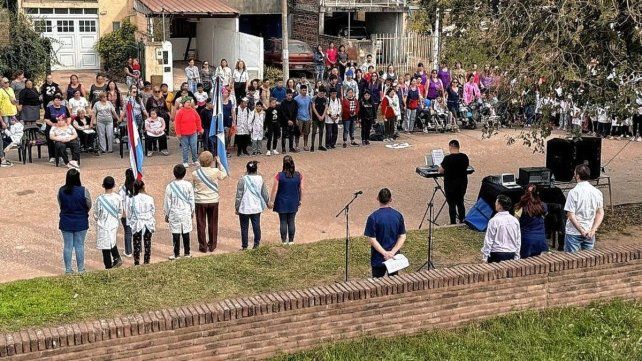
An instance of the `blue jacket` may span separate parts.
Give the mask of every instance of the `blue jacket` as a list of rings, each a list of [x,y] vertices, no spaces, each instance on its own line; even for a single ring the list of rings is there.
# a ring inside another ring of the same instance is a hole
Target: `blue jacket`
[[[88,191],[83,187],[75,186],[70,194],[64,192],[65,188],[64,186],[59,189],[58,196],[58,200],[60,208],[60,213],[59,228],[61,231],[74,232],[86,230],[89,228],[89,223],[88,219],[91,206],[91,197]]]

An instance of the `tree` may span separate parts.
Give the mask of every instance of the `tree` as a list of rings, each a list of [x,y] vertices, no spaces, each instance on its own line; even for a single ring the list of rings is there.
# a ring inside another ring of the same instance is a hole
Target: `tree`
[[[110,79],[122,79],[124,76],[124,68],[129,57],[139,57],[140,51],[139,44],[136,42],[135,35],[137,28],[127,19],[122,23],[121,28],[108,34],[102,36],[96,44],[96,49],[100,55],[102,64]]]
[[[34,79],[41,79],[57,61],[51,50],[51,40],[42,37],[40,33],[35,31],[29,19],[21,13],[15,14],[7,14],[3,16],[6,32],[0,37],[7,37],[7,41],[0,41],[0,72],[5,76],[10,76],[15,70],[23,70],[28,77]]]
[[[627,115],[631,107],[631,96],[638,81],[642,76],[639,72],[642,62],[642,2],[626,0],[450,0],[442,0],[426,5],[442,9],[444,16],[444,29],[450,30],[444,34],[441,58],[449,64],[459,61],[468,66],[473,64],[497,66],[500,81],[497,88],[498,94],[505,104],[525,103],[524,92],[536,89],[542,95],[548,95],[560,83],[584,110],[596,106],[609,106],[623,117]],[[543,140],[550,132],[550,125],[545,113],[553,111],[548,109],[530,131],[524,132],[520,137],[529,145],[543,146]],[[424,21],[433,24],[434,12],[428,14]],[[515,116],[509,113],[504,116]]]

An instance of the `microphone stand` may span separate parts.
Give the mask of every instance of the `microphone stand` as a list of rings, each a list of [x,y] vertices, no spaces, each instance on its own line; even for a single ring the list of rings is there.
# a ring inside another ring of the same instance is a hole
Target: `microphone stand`
[[[349,201],[341,211],[334,217],[337,218],[343,213],[345,214],[346,229],[345,246],[345,281],[348,282],[349,268],[349,212],[351,204],[357,199],[361,192],[356,192],[358,193],[354,193],[353,199]]]

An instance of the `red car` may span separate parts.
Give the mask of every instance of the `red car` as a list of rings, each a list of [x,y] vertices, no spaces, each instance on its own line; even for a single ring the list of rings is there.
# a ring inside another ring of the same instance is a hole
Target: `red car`
[[[290,70],[299,71],[314,73],[314,53],[312,48],[305,42],[297,40],[289,40],[289,66]],[[265,65],[279,67],[283,67],[282,54],[282,40],[278,38],[272,38],[265,41],[265,46],[264,59]]]

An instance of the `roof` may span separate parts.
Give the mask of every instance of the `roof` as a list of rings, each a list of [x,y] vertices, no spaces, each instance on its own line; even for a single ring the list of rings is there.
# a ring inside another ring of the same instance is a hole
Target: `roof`
[[[173,14],[196,15],[203,15],[234,16],[238,16],[239,12],[238,10],[226,4],[225,0],[137,0],[135,1],[145,9],[140,9],[149,15],[156,14]]]

